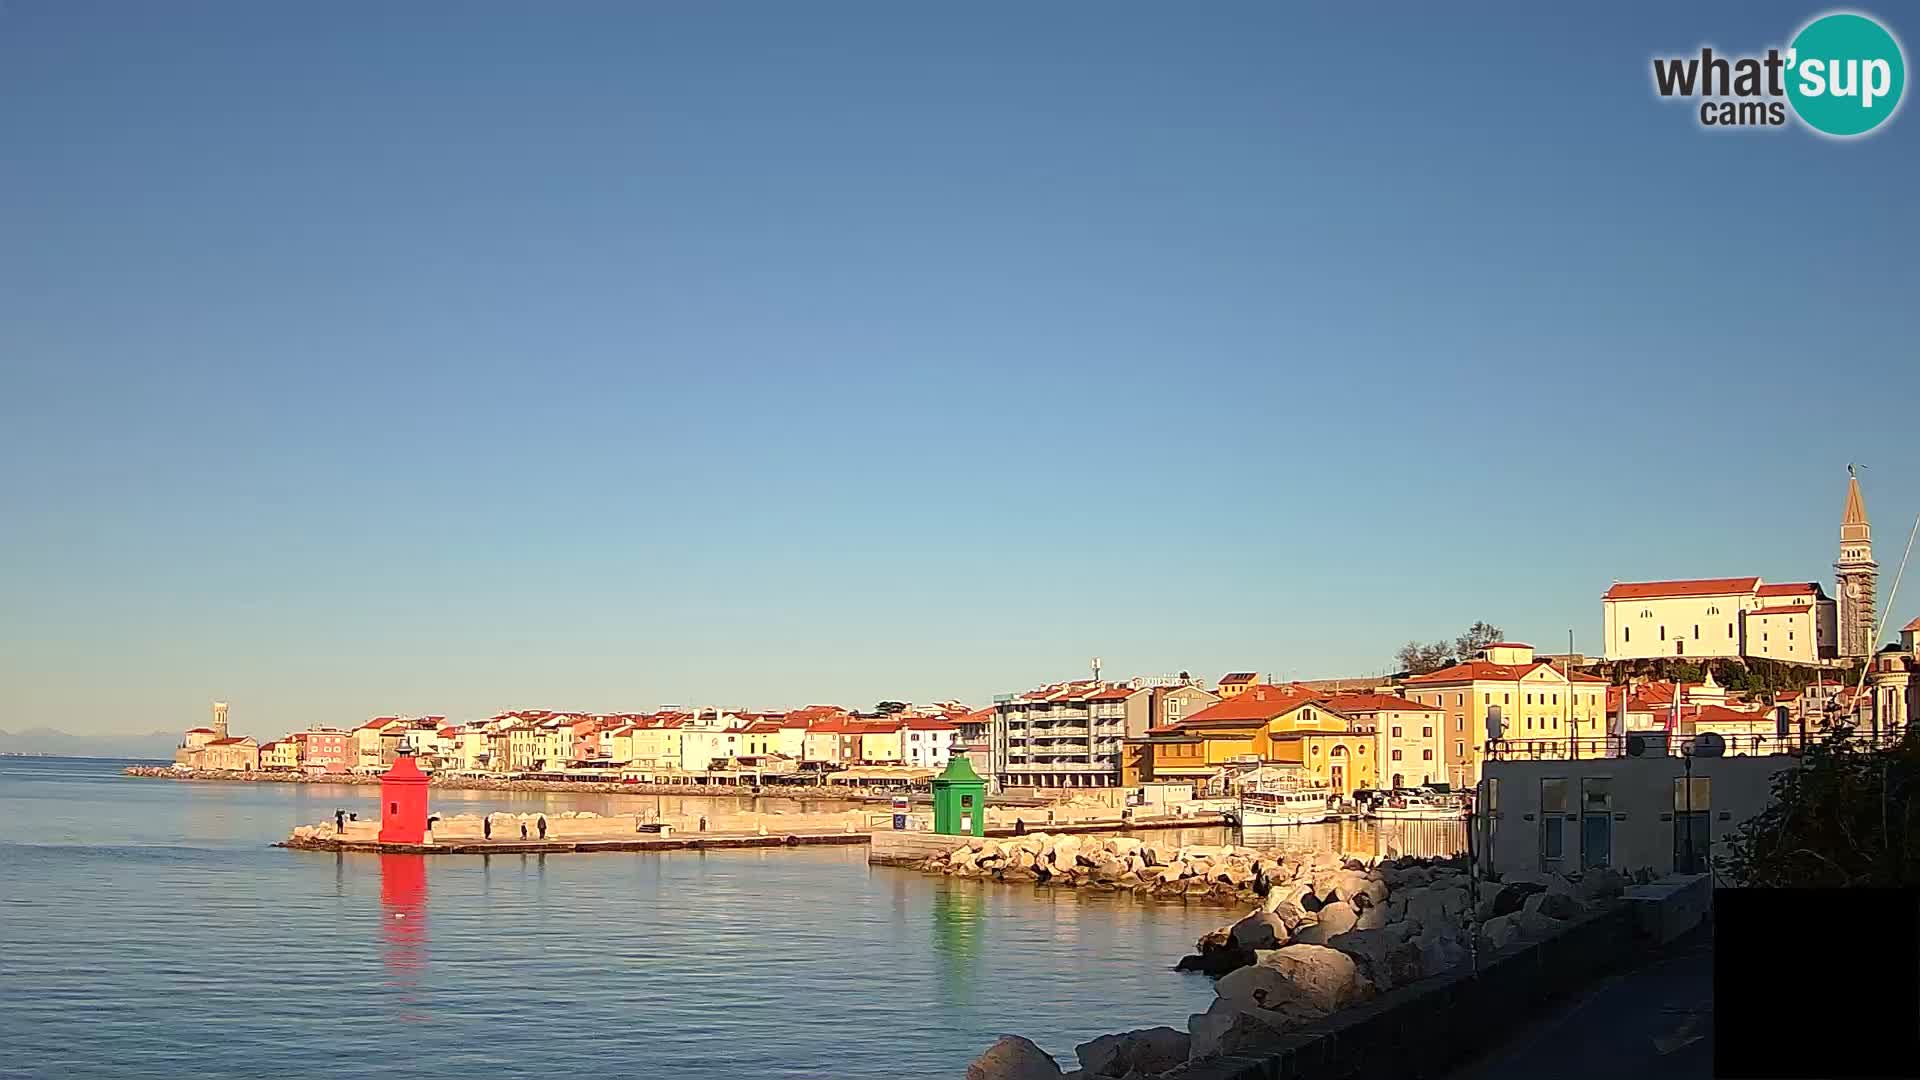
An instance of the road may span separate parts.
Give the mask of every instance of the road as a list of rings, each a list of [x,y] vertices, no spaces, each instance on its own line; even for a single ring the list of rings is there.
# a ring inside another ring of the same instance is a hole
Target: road
[[[1554,1004],[1547,1013],[1522,1025],[1496,1046],[1445,1075],[1447,1080],[1534,1080],[1548,1076],[1570,1080],[1619,1080],[1622,1076],[1642,1080],[1702,1080],[1712,1075],[1713,1007],[1711,926],[1704,926],[1681,938],[1650,963],[1604,980],[1573,1000]]]

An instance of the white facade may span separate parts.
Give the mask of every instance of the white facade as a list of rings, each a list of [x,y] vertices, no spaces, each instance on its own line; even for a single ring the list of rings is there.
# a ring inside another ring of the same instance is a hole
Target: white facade
[[[956,729],[946,724],[936,726],[908,723],[901,733],[902,759],[904,764],[913,767],[944,769],[950,760]]]
[[[1834,654],[1836,621],[1834,604],[1814,583],[1764,584],[1757,577],[1615,584],[1602,599],[1607,661],[1662,658],[1757,658],[1811,664]]]

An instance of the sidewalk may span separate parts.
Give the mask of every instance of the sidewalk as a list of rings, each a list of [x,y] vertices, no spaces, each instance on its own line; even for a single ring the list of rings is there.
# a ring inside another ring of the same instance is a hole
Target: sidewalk
[[[1524,1022],[1477,1058],[1445,1074],[1448,1080],[1536,1080],[1541,1077],[1603,1080],[1673,1080],[1711,1077],[1713,1020],[1711,925],[1698,928],[1673,943],[1660,957],[1635,970],[1608,978],[1576,999],[1558,1004],[1543,1016]]]

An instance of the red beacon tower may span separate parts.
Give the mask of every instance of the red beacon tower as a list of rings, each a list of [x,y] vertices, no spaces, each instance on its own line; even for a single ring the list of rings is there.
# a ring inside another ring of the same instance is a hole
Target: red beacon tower
[[[428,776],[420,770],[412,756],[401,755],[381,780],[381,798],[383,809],[378,840],[383,843],[421,844],[425,842],[428,814]]]

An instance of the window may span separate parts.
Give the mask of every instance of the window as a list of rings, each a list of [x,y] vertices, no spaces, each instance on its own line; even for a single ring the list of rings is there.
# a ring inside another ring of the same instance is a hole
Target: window
[[[1700,637],[1700,629],[1699,624],[1693,624],[1693,638],[1697,641]]]
[[[1511,704],[1511,693],[1503,693],[1503,704]]]
[[[1465,745],[1464,741],[1456,740],[1456,758],[1464,758],[1465,754]]]
[[[1464,731],[1464,716],[1456,715],[1456,731]]]
[[[1529,716],[1525,718],[1525,727],[1529,730],[1531,730],[1533,726],[1533,718]]]
[[[1456,706],[1463,705],[1464,703],[1464,693],[1456,693]]]
[[[920,733],[913,733],[911,736],[911,740],[916,742],[920,741]]]
[[[1434,728],[1431,726],[1424,726],[1422,730],[1424,738],[1431,738],[1434,733]]]
[[[1631,642],[1631,632],[1630,627],[1623,628],[1623,640]]]
[[[1434,756],[1432,749],[1425,749],[1423,752],[1423,760],[1431,761]]]
[[[1533,704],[1533,696],[1530,692],[1529,694],[1525,695],[1526,700],[1526,704],[1530,705]]]
[[[1659,627],[1659,639],[1663,641],[1666,640],[1665,630],[1664,625]]]
[[[1402,760],[1403,756],[1401,749],[1396,748],[1391,751],[1390,760],[1394,761],[1398,761]]]
[[[1716,606],[1710,606],[1707,610],[1706,614],[1711,615],[1716,615],[1720,614],[1720,609]]]
[[[1547,778],[1540,781],[1541,859],[1544,864],[1564,858],[1564,830],[1567,808],[1567,793],[1568,781],[1563,778]]]
[[[1391,728],[1391,736],[1396,739],[1402,737],[1402,728],[1396,725]]]
[[[1557,693],[1552,695],[1552,704],[1558,705],[1558,697]]]

